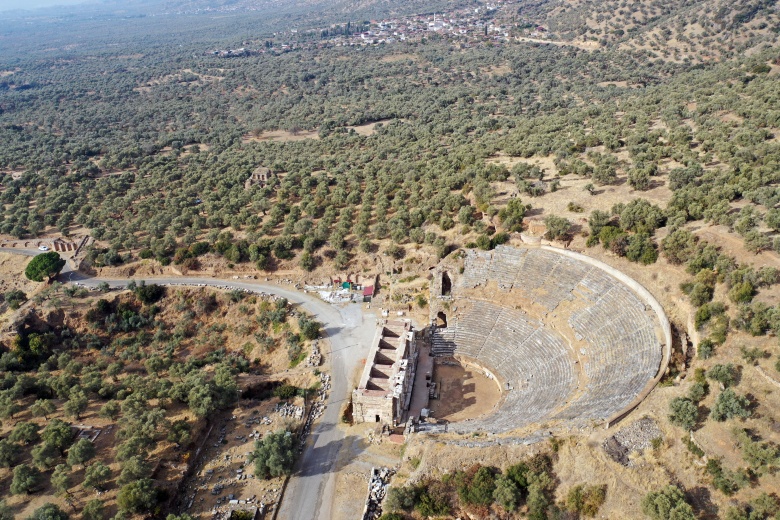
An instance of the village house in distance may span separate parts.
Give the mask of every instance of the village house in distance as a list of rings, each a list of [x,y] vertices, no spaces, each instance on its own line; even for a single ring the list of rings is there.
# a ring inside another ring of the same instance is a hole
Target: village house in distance
[[[417,354],[415,335],[411,322],[399,320],[384,320],[378,324],[376,333],[358,386],[353,392],[353,416],[356,423],[370,422],[381,423],[394,427],[403,421],[405,411],[409,408],[412,392]]]

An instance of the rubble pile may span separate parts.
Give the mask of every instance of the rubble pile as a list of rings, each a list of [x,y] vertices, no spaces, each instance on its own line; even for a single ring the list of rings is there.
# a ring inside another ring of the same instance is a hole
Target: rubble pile
[[[311,345],[312,349],[311,353],[307,359],[306,366],[313,367],[318,367],[321,362],[321,355],[319,347],[317,340],[313,340]]]
[[[303,419],[303,407],[297,406],[291,404],[285,403],[278,403],[275,408],[275,412],[284,417],[291,417],[297,420]]]
[[[330,374],[321,373],[320,378],[321,386],[318,393],[320,399],[326,399],[327,393],[331,387],[330,378]]]
[[[321,384],[317,394],[317,399],[312,402],[310,411],[308,415],[305,423],[301,432],[301,439],[305,438],[310,432],[312,423],[324,413],[326,399],[331,386],[330,379],[330,375],[324,373],[320,373],[320,380]]]
[[[603,445],[604,450],[617,462],[628,467],[632,466],[632,462],[629,455],[633,452],[640,452],[650,447],[654,439],[664,437],[655,420],[651,418],[645,417],[624,428],[620,429],[617,433],[606,440]]]
[[[252,413],[252,417],[249,418],[244,421],[244,425],[247,429],[251,429],[253,425],[270,425],[272,422],[270,418],[266,416],[261,417],[257,415],[257,411],[255,409]]]
[[[395,473],[392,469],[386,468],[373,468],[368,486],[368,496],[362,519],[365,520],[374,520],[379,518],[382,514],[382,502],[386,496],[390,478]]]

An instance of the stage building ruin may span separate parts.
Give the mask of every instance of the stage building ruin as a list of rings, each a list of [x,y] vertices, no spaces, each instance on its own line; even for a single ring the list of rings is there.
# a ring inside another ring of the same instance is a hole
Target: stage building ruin
[[[411,399],[417,356],[417,346],[414,332],[411,322],[399,320],[384,320],[378,324],[376,333],[358,386],[353,392],[353,418],[356,423],[371,422],[395,426],[402,422]]]

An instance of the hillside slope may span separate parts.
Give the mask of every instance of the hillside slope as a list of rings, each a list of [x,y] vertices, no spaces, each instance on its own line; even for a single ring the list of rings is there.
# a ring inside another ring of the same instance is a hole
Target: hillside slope
[[[578,41],[598,41],[604,46],[647,52],[651,57],[676,60],[707,61],[735,56],[777,43],[780,30],[780,19],[776,0],[749,0],[738,2],[727,0],[653,0],[649,1],[631,0],[551,0],[542,2],[528,2],[519,8],[520,14],[542,16],[552,32],[563,39]]]

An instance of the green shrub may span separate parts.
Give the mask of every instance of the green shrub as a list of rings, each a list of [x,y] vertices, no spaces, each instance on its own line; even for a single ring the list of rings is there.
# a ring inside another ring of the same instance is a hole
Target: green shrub
[[[382,514],[379,518],[379,520],[405,520],[406,516],[402,514],[397,512],[392,512],[390,513],[386,513]]]
[[[291,432],[285,430],[281,430],[274,433],[267,434],[261,439],[256,442],[253,458],[255,463],[255,475],[262,479],[290,474],[295,461],[296,449],[297,443],[295,437]]]
[[[41,482],[41,473],[35,468],[25,464],[20,464],[13,469],[13,478],[10,487],[10,494],[28,494],[35,490]]]
[[[723,468],[721,461],[715,458],[707,460],[706,469],[713,479],[713,486],[724,494],[728,496],[732,495],[748,484],[748,480],[745,474],[741,472],[736,472]]]
[[[750,364],[755,365],[758,360],[763,358],[767,355],[766,351],[757,347],[747,348],[741,345],[740,350],[741,354],[744,360]]]
[[[8,303],[10,309],[15,310],[19,308],[23,303],[27,301],[27,296],[23,291],[19,290],[12,290],[5,293],[4,297],[6,302]]]
[[[708,394],[709,390],[709,386],[706,382],[702,382],[696,381],[691,387],[688,394],[688,398],[695,403],[699,402]]]
[[[690,452],[698,457],[704,457],[705,453],[702,449],[698,446],[687,436],[683,436],[681,439],[682,442]]]
[[[283,384],[273,389],[273,395],[281,399],[290,399],[298,393],[298,389],[295,385]]]
[[[69,520],[69,515],[58,506],[51,503],[47,503],[35,510],[31,516],[26,520]]]
[[[780,447],[772,443],[754,440],[748,431],[741,428],[734,428],[733,433],[742,452],[743,458],[757,473],[761,474],[774,471],[780,463]]]
[[[692,286],[688,295],[692,304],[697,307],[704,305],[712,300],[714,292],[714,287],[700,283],[697,283]]]
[[[571,223],[567,219],[553,215],[549,215],[544,219],[544,223],[547,229],[546,237],[551,240],[560,240],[567,237],[571,227]]]
[[[154,485],[154,481],[148,478],[146,478],[127,484],[120,489],[117,496],[117,504],[122,511],[138,514],[149,512],[157,505],[159,495],[159,491]]]
[[[625,251],[625,255],[627,259],[633,262],[639,262],[645,265],[653,264],[657,261],[658,255],[657,246],[648,234],[642,233],[628,237],[628,245]]]
[[[692,507],[688,504],[682,491],[676,486],[670,485],[657,492],[650,492],[643,498],[641,504],[643,512],[653,520],[695,520],[696,517]]]
[[[486,466],[476,467],[476,466],[465,472],[459,472],[456,477],[458,495],[461,502],[467,505],[482,506],[488,506],[493,503],[493,495],[495,488],[495,477],[492,470]]]
[[[421,490],[414,486],[403,486],[401,487],[391,487],[384,502],[384,508],[389,511],[397,511],[401,510],[410,511],[414,506],[417,501],[420,491]]]
[[[587,517],[594,517],[606,499],[606,485],[577,485],[571,489],[567,495],[565,502],[566,510],[577,513]]]
[[[699,329],[713,318],[721,316],[725,313],[725,305],[720,302],[708,302],[710,303],[705,303],[698,308],[695,315],[695,327]]]
[[[698,356],[702,359],[709,359],[713,355],[715,348],[715,344],[710,338],[706,338],[701,340],[697,348],[697,352]]]
[[[736,303],[747,303],[751,302],[755,293],[755,289],[752,283],[748,282],[744,282],[734,285],[729,291],[728,295],[731,300]]]
[[[718,397],[711,411],[710,416],[715,420],[720,422],[726,420],[737,417],[744,418],[750,417],[753,414],[749,408],[750,404],[749,400],[745,397],[737,394],[731,389],[725,389]]]
[[[499,476],[495,482],[496,486],[493,495],[494,500],[505,510],[510,512],[516,510],[522,496],[520,489],[515,482],[515,481],[508,477],[504,476]]]
[[[298,324],[300,331],[302,337],[307,340],[312,340],[316,339],[320,337],[321,329],[321,324],[316,321],[303,316],[298,319]]]
[[[696,425],[698,416],[698,407],[689,398],[677,397],[670,402],[670,413],[669,418],[670,422],[687,430],[693,430]]]
[[[734,384],[736,376],[735,374],[736,368],[731,364],[717,364],[710,369],[707,373],[707,377],[720,383],[726,388]]]
[[[417,502],[415,506],[416,511],[424,517],[449,515],[452,509],[449,500],[449,491],[443,482],[433,481],[427,481],[421,486]]]
[[[147,285],[142,281],[133,291],[137,298],[143,303],[148,305],[157,302],[165,295],[166,291],[165,287],[157,284],[151,284]]]

